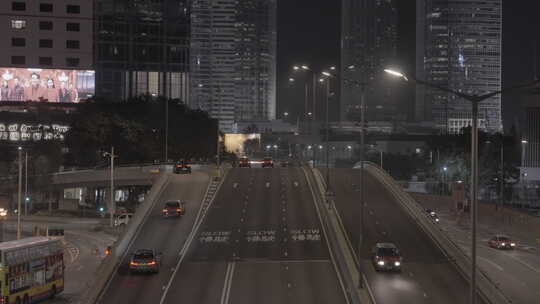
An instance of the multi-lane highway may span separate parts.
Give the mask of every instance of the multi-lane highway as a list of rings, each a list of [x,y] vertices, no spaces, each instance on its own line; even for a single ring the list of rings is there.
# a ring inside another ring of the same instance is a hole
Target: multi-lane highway
[[[300,168],[252,168],[236,168],[230,170],[217,195],[184,257],[179,262],[179,253],[195,219],[188,217],[196,211],[187,209],[189,215],[179,220],[159,218],[160,207],[156,207],[137,239],[133,248],[152,247],[163,253],[163,265],[159,275],[132,275],[120,272],[113,279],[103,298],[102,303],[216,303],[252,304],[279,303],[346,303],[341,285],[330,257],[313,201],[313,197]],[[201,190],[169,186],[162,196],[162,200],[185,195],[189,192],[196,196]],[[190,178],[188,175],[176,178]]]
[[[386,304],[404,303],[405,298],[407,303],[468,303],[469,289],[467,282],[428,237],[402,209],[389,192],[374,178],[366,172],[365,191],[364,228],[364,239],[361,250],[361,264],[377,302]],[[360,171],[351,169],[331,169],[330,178],[331,184],[336,195],[336,206],[340,213],[353,248],[358,248],[358,244],[360,228],[359,219],[360,209],[358,188]],[[396,244],[404,257],[402,273],[392,273],[376,272],[371,263],[371,247],[378,242],[392,242]]]

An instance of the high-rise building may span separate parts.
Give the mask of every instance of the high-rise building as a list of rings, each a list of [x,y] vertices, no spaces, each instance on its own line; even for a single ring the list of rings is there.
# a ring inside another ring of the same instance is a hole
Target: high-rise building
[[[40,101],[74,103],[92,96],[94,92],[93,49],[92,41],[93,23],[93,2],[82,0],[37,1],[21,0],[0,1],[0,31],[1,35],[0,60],[0,101]]]
[[[189,63],[190,9],[189,0],[95,0],[95,26],[94,31],[96,82],[98,96],[120,99],[124,99],[141,95],[164,96],[168,98],[179,99],[185,103],[189,103]]]
[[[416,74],[417,78],[462,93],[480,95],[501,90],[502,12],[502,0],[417,0],[417,61]],[[455,133],[472,123],[470,102],[459,98],[454,95],[435,89],[417,86],[415,116],[417,120],[433,120],[441,131]],[[502,130],[501,108],[501,96],[497,95],[479,104],[479,126],[489,132],[498,132]]]
[[[523,152],[522,167],[527,168],[535,168],[540,174],[540,89],[534,89],[529,94],[525,103],[525,124],[523,132]],[[538,178],[540,178],[539,174]]]
[[[340,120],[356,120],[359,108],[360,91],[347,80],[353,80],[367,83],[366,92],[366,104],[368,109],[367,114],[370,119],[394,119],[396,114],[395,95],[392,88],[393,84],[383,78],[385,68],[395,63],[397,48],[397,8],[396,0],[342,0],[341,65],[341,87]]]
[[[193,0],[191,8],[191,52],[190,56],[191,86],[191,105],[209,112],[211,116],[219,120],[221,129],[227,132],[232,132],[235,122],[245,120],[270,120],[275,118],[276,74],[275,70],[276,58],[276,26],[275,22],[276,6],[275,0]]]

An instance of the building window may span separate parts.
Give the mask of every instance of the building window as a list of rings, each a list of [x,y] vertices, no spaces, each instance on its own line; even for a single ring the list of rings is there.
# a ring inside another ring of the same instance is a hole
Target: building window
[[[80,30],[80,24],[78,23],[66,23],[66,31],[70,31],[79,32]]]
[[[39,24],[39,29],[42,30],[52,30],[53,28],[53,22],[51,21],[40,21]]]
[[[26,43],[25,38],[12,38],[12,46],[18,47],[22,47],[26,46]]]
[[[66,12],[69,14],[79,14],[80,12],[80,6],[78,5],[67,5],[66,8]]]
[[[26,27],[26,20],[11,20],[11,28],[14,29],[25,29]]]
[[[12,2],[12,10],[15,11],[25,11],[26,9],[26,3],[24,2]]]
[[[66,66],[71,67],[78,67],[80,62],[80,59],[78,58],[72,58],[68,57],[67,59],[66,57]]]
[[[71,49],[79,49],[80,47],[80,42],[77,40],[67,40],[66,43],[66,48]]]
[[[42,65],[51,66],[53,61],[52,57],[39,57],[39,65]]]
[[[53,12],[53,4],[47,3],[40,3],[40,12]]]
[[[11,63],[14,64],[20,65],[25,64],[25,56],[11,56]]]
[[[51,39],[40,39],[39,42],[39,47],[42,48],[52,48],[53,46],[53,40]]]

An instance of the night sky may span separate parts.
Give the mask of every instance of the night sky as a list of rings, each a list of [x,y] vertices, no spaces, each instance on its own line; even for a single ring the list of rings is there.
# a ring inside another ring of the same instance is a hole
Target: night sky
[[[285,111],[294,112],[295,108],[299,111],[304,98],[301,89],[291,87],[288,82],[292,65],[304,63],[310,64],[316,69],[339,64],[340,46],[340,13],[339,0],[278,0],[278,116]],[[503,87],[531,81],[534,75],[533,60],[533,40],[537,39],[537,51],[540,62],[540,19],[537,14],[540,10],[540,1],[515,1],[505,0],[503,4]],[[415,0],[399,0],[398,5],[399,16],[398,29],[398,61],[403,63],[407,70],[414,70],[415,50]],[[519,119],[520,111],[520,97],[515,95],[503,95],[503,117],[506,130]],[[410,104],[404,106],[404,110],[411,111],[414,97],[411,89],[408,99]]]

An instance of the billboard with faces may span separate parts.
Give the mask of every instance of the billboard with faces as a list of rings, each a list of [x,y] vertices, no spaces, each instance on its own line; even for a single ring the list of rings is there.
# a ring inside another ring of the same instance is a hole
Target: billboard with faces
[[[69,103],[76,103],[83,102],[94,95],[95,89],[95,71],[87,70],[40,69],[24,68],[0,68],[0,104],[5,101],[22,101]]]

